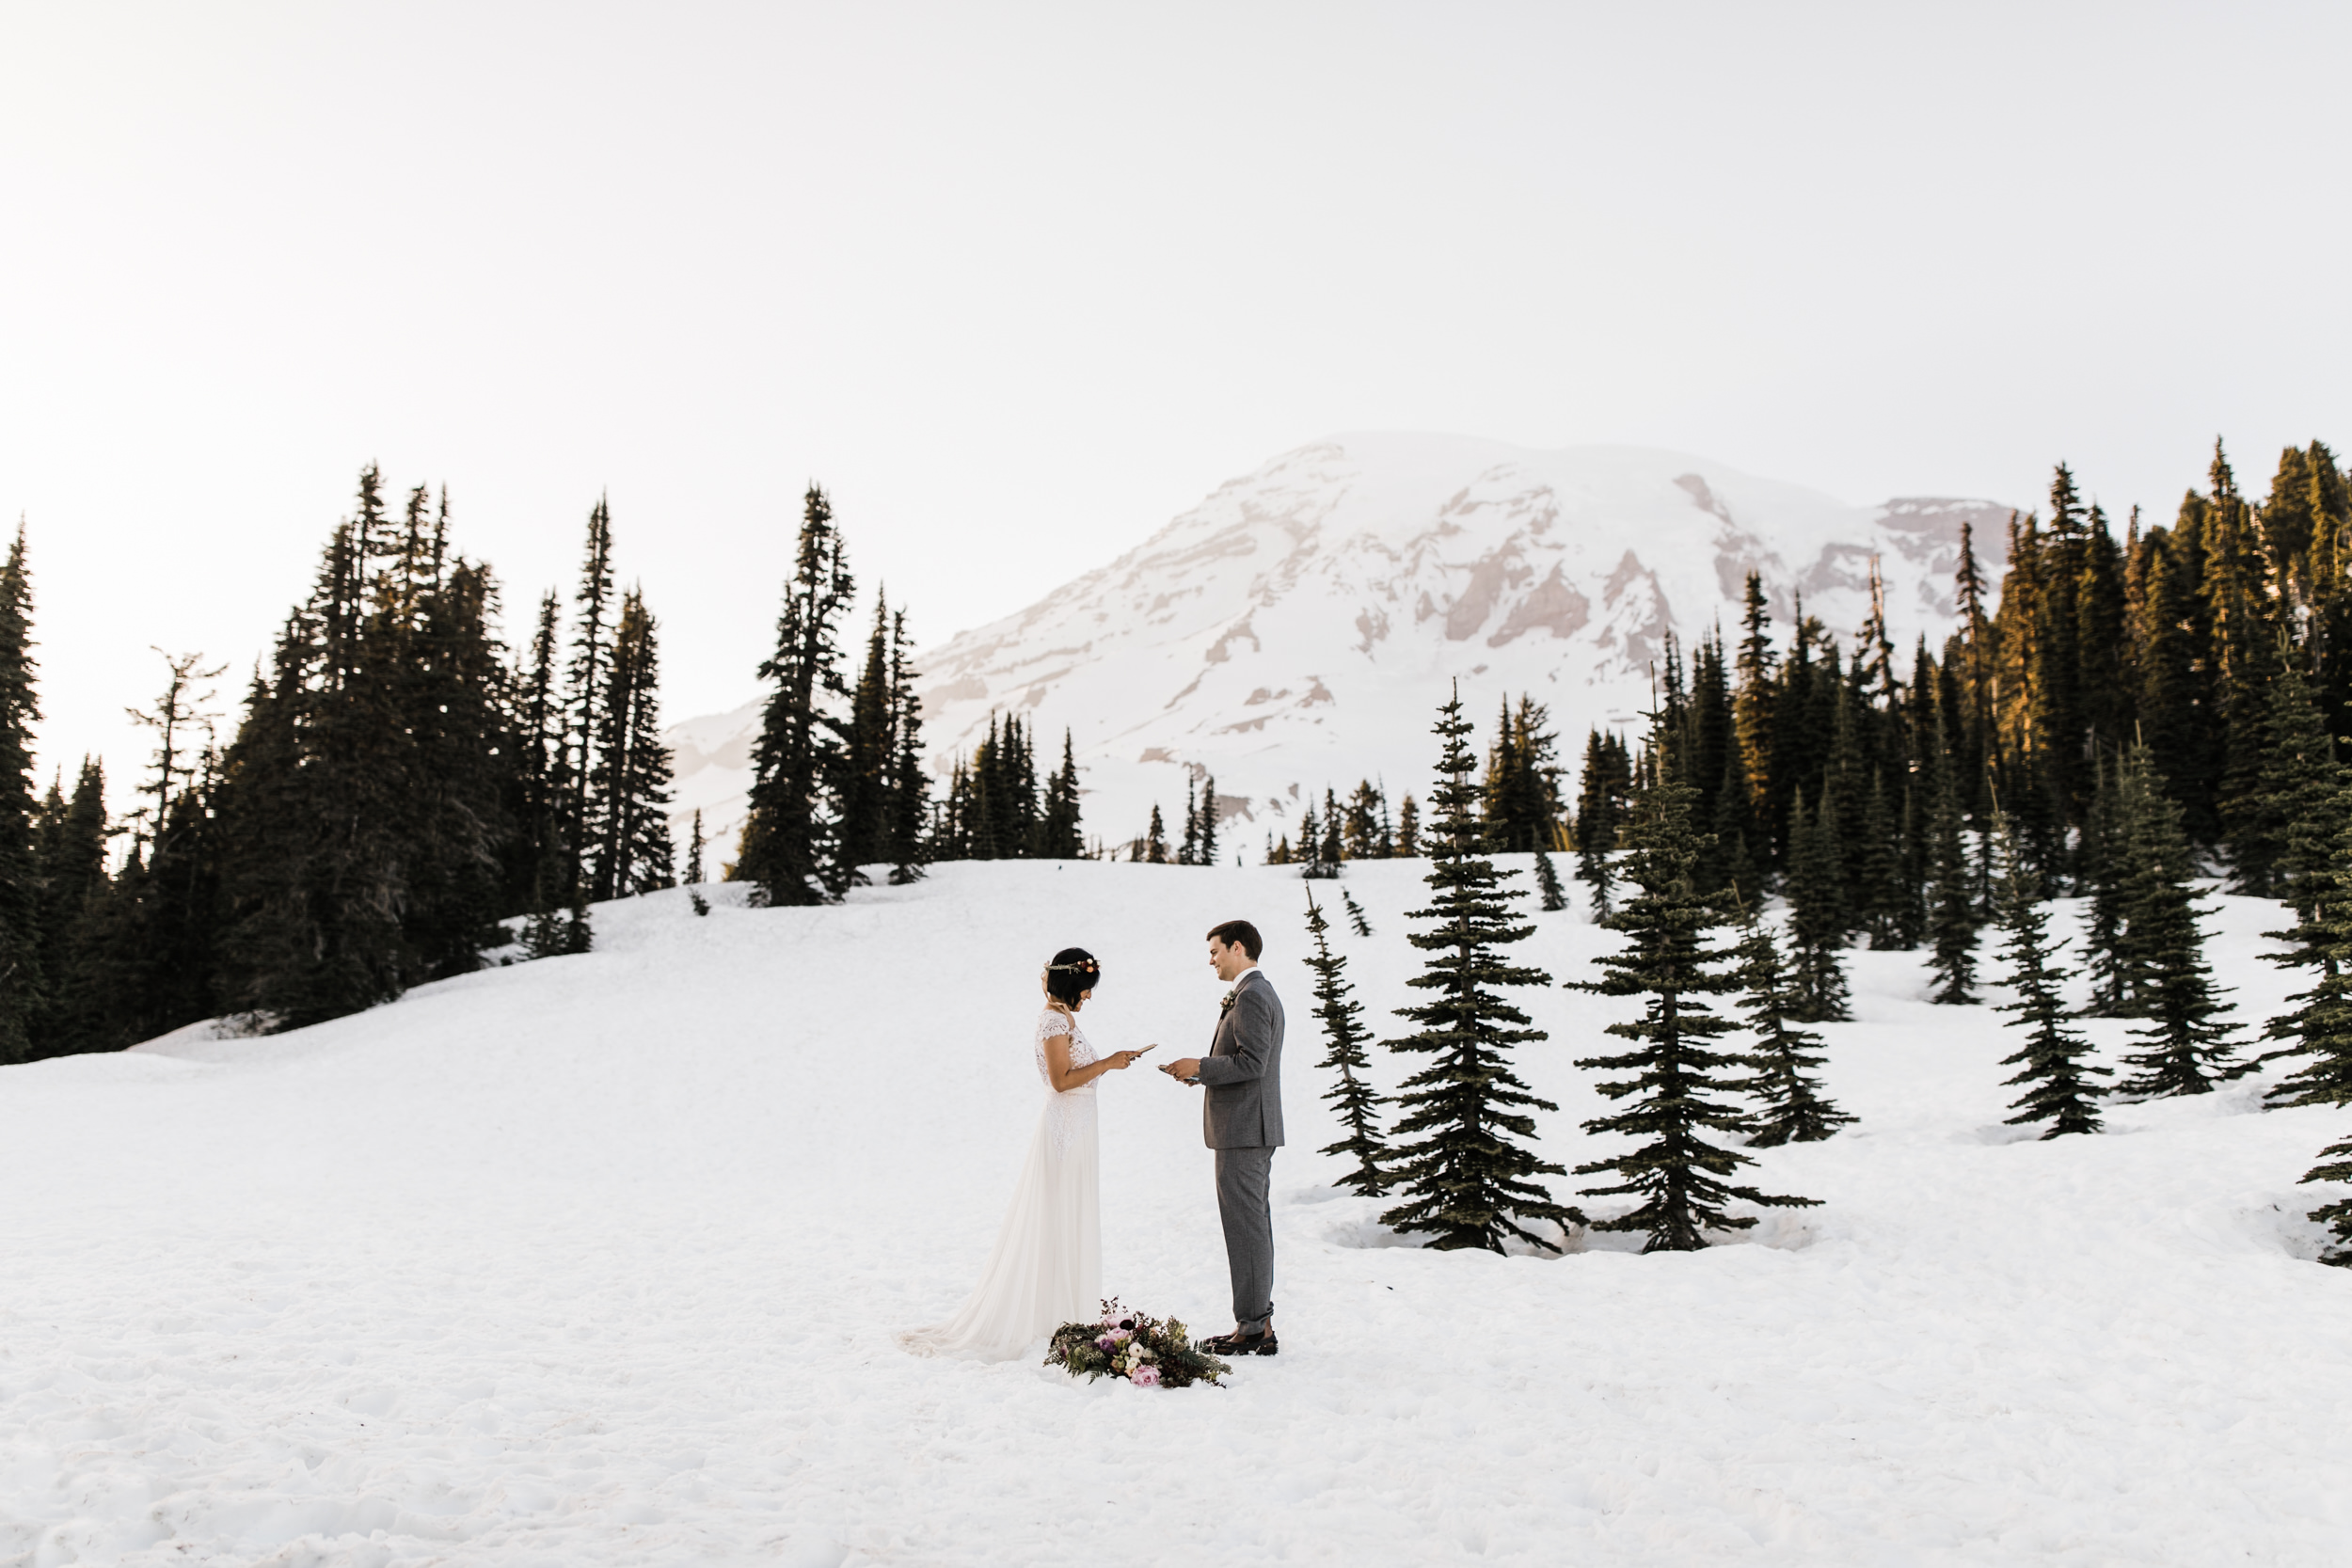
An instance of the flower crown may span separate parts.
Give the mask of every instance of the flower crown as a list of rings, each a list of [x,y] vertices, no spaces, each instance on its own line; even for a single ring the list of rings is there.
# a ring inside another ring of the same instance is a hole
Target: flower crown
[[[1048,973],[1099,974],[1099,963],[1090,959],[1082,962],[1052,963],[1045,966]]]

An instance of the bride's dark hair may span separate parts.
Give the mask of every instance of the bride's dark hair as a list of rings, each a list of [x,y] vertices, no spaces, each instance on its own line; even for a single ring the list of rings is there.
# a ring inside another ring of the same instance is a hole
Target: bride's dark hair
[[[1073,1009],[1079,1006],[1081,993],[1091,989],[1098,983],[1100,972],[1099,965],[1092,956],[1081,948],[1072,947],[1057,952],[1047,968],[1046,985],[1049,995]]]

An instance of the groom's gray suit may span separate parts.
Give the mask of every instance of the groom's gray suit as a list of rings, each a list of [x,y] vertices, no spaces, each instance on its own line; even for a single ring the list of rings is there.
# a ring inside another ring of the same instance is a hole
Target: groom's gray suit
[[[1204,1086],[1204,1138],[1216,1154],[1216,1181],[1231,1272],[1236,1328],[1247,1334],[1263,1333],[1272,1313],[1273,1251],[1269,1198],[1272,1150],[1284,1143],[1279,1071],[1285,1021],[1281,1004],[1263,974],[1253,968],[1237,979],[1220,1017],[1210,1053],[1200,1061],[1199,1080]]]

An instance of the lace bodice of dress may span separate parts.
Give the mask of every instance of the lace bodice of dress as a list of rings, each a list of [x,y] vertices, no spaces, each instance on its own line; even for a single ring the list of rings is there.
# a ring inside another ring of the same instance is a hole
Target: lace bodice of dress
[[[1074,1068],[1092,1064],[1098,1059],[1082,1029],[1072,1017],[1049,1006],[1041,1014],[1035,1036],[1034,1055],[1039,1073],[1049,1090],[1054,1088],[1044,1043],[1049,1037],[1059,1035],[1071,1036],[1070,1065]],[[1090,1081],[1079,1087],[1064,1092],[1071,1095],[1093,1096],[1097,1085]]]

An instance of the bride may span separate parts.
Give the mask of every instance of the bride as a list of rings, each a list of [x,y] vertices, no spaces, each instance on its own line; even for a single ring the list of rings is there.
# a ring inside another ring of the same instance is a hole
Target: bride
[[[1129,1067],[1144,1051],[1120,1051],[1098,1059],[1076,1018],[1099,978],[1099,964],[1084,950],[1071,947],[1057,954],[1041,977],[1047,999],[1033,1039],[1036,1065],[1049,1090],[1014,1193],[977,1285],[958,1314],[944,1324],[899,1334],[900,1343],[913,1354],[1002,1361],[1018,1355],[1066,1322],[1090,1321],[1099,1308],[1101,1259],[1095,1082],[1099,1075]]]

